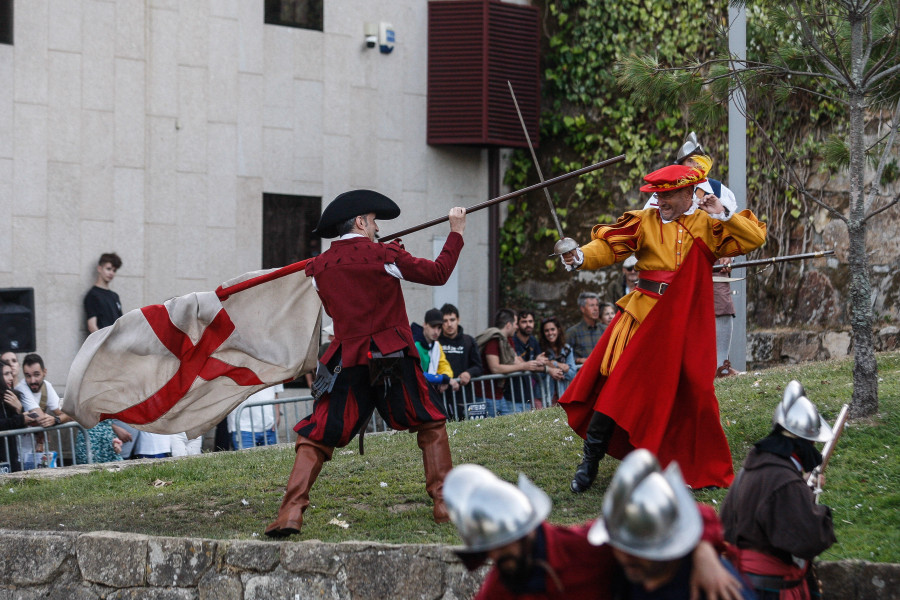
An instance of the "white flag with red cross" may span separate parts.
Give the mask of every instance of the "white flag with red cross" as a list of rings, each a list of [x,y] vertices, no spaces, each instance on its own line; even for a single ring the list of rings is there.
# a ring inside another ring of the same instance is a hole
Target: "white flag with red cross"
[[[320,340],[321,302],[304,270],[306,260],[278,269],[248,273],[223,284],[214,292],[193,293],[126,313],[111,326],[91,333],[74,359],[68,378],[62,410],[89,429],[103,419],[116,418],[144,431],[167,434],[185,432],[191,439],[211,429],[248,396],[266,387],[291,380],[315,368]]]

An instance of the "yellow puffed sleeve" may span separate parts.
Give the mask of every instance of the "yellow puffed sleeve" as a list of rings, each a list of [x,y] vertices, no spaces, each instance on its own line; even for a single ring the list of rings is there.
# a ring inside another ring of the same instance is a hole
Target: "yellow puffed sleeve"
[[[614,225],[595,225],[591,232],[592,241],[581,247],[585,257],[581,269],[592,270],[607,266],[623,261],[630,255],[639,249],[643,238],[641,230],[642,211],[633,211],[625,213]]]

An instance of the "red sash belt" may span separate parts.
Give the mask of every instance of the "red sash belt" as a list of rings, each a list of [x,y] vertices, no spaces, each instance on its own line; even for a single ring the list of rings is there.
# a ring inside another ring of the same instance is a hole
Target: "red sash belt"
[[[773,556],[750,549],[738,549],[740,570],[750,581],[755,588],[780,592],[779,600],[809,600],[810,596],[805,580],[806,568],[801,568],[792,564],[788,564]]]
[[[639,280],[636,287],[643,292],[647,292],[654,296],[661,296],[669,285],[674,279],[677,271],[639,271]]]

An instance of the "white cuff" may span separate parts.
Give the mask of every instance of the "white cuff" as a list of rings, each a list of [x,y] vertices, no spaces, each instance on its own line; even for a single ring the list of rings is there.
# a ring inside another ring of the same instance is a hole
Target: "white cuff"
[[[574,264],[570,265],[566,263],[562,256],[560,256],[560,260],[567,271],[573,271],[579,268],[583,264],[584,260],[584,256],[583,251],[579,248],[575,248],[575,255]]]
[[[723,221],[729,221],[734,213],[730,211],[725,206],[724,211],[725,212],[713,214],[708,215],[712,218]]]

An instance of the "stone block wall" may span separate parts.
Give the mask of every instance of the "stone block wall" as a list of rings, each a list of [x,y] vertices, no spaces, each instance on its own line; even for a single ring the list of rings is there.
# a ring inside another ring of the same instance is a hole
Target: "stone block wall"
[[[386,598],[452,600],[473,597],[487,570],[468,573],[449,548],[436,545],[394,545],[363,542],[323,543],[315,540],[291,543],[172,538],[112,532],[73,533],[63,532],[29,532],[0,530],[0,600],[36,600],[43,597],[58,600],[127,600],[149,598],[165,600],[374,599]],[[870,563],[859,561],[824,562],[819,568],[827,600],[889,600],[900,585],[900,565]]]
[[[229,600],[387,598],[450,600],[473,597],[485,573],[469,574],[448,548],[434,545],[394,545],[357,542],[334,544],[311,541],[287,543],[170,538],[111,532],[76,533],[58,532],[27,532],[0,530],[0,600],[30,600],[40,598],[87,600],[152,598],[166,600]]]
[[[852,354],[852,336],[850,331],[811,331],[783,329],[779,330],[756,330],[747,333],[747,363],[748,369],[766,368],[780,365],[842,358]],[[888,351],[900,349],[900,328],[894,325],[888,325],[874,329],[876,351]]]

